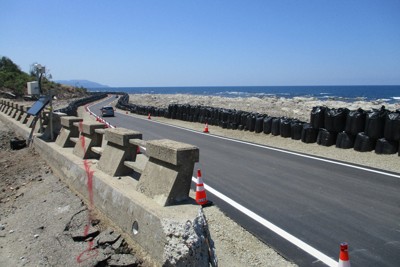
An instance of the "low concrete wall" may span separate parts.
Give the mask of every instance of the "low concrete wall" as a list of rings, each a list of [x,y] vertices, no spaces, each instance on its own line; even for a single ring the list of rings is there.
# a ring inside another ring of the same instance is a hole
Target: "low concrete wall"
[[[173,186],[158,194],[165,195],[164,201],[159,201],[160,197],[154,198],[151,187],[159,189],[156,185],[159,181],[160,172],[156,175],[152,181],[150,176],[146,178],[147,183],[153,184],[150,188],[150,193],[144,194],[137,190],[142,179],[132,169],[132,175],[118,176],[112,176],[100,170],[109,168],[99,166],[103,152],[100,156],[100,160],[89,158],[84,160],[83,155],[74,153],[74,147],[63,147],[59,144],[66,142],[49,142],[41,139],[41,135],[35,134],[33,141],[34,147],[48,163],[56,174],[91,204],[102,212],[126,233],[130,236],[133,242],[159,266],[202,266],[217,265],[214,248],[201,207],[197,205],[193,199],[189,198],[189,189],[185,180],[191,179],[194,163],[198,158],[198,149],[189,145],[171,141],[154,142],[152,149],[157,152],[153,155],[158,159],[151,164],[146,164],[145,168],[154,168],[166,173],[180,185],[179,189]],[[142,136],[136,132],[132,133],[126,130],[105,129],[107,144],[101,149],[106,150],[108,145],[112,147],[112,153],[104,153],[112,162],[114,155],[122,155],[116,151],[120,149],[124,150],[131,137],[135,139]],[[14,128],[16,132],[25,137],[29,135],[30,130],[27,125],[5,115],[2,110],[0,118]],[[90,138],[101,131],[90,128],[91,122],[86,122],[85,133],[82,126],[79,138],[71,139],[78,143],[80,138],[85,139]],[[68,127],[69,132],[77,124],[68,122],[64,119],[63,127]],[[121,161],[128,160],[123,156],[117,156],[115,164],[122,166]],[[182,160],[185,155],[190,155],[191,160]],[[65,135],[59,135],[59,137],[65,139]],[[147,171],[152,174],[158,171]],[[0,102],[4,107],[6,102]],[[92,188],[88,185],[92,181]]]

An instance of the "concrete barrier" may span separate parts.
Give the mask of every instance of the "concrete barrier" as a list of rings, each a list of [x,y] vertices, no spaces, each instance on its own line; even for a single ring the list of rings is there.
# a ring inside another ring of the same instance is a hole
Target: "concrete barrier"
[[[195,163],[199,161],[199,149],[191,145],[165,139],[159,140],[148,141],[146,147],[146,153],[149,159],[140,178],[137,188],[138,191],[153,199],[162,206],[174,205],[189,198],[190,185]]]
[[[102,151],[100,159],[98,163],[98,168],[107,174],[114,176],[119,176],[130,175],[133,170],[124,165],[125,161],[129,160],[136,161],[137,147],[129,142],[129,139],[142,139],[142,134],[136,131],[129,130],[122,128],[109,129],[111,128],[105,130],[105,139],[107,142],[107,144]]]
[[[7,110],[7,115],[10,116],[11,116],[11,115],[15,109],[15,107],[16,103],[12,102],[10,102],[10,106],[8,112]]]
[[[82,121],[83,119],[78,117],[72,116],[63,116],[60,121],[61,123],[61,127],[62,127],[58,136],[57,135],[56,144],[63,148],[70,147],[74,147],[75,143],[71,141],[71,138],[78,138],[79,136],[79,132],[78,127],[74,126],[73,124],[77,122],[78,123]]]
[[[14,108],[11,114],[11,117],[15,119],[17,114],[20,109],[19,105],[21,104],[15,103],[14,106]]]
[[[21,105],[18,106],[18,110],[14,118],[16,119],[14,120],[20,121],[21,118],[24,111],[24,105],[19,104]]]
[[[6,100],[5,101],[5,105],[3,109],[3,111],[6,115],[10,107],[10,101]]]
[[[71,141],[75,142],[75,145],[73,151],[74,154],[83,159],[98,159],[99,155],[91,150],[92,147],[97,147],[101,146],[102,138],[101,134],[96,133],[94,129],[103,129],[105,125],[97,122],[83,121],[78,123],[76,121],[73,125],[79,128],[80,135],[78,139],[74,138],[70,138]]]
[[[215,250],[202,209],[194,200],[188,197],[189,180],[192,174],[194,165],[199,159],[199,149],[193,146],[169,140],[139,141],[141,137],[140,133],[119,129],[108,129],[101,131],[99,124],[85,121],[80,123],[72,122],[66,117],[61,117],[62,131],[80,127],[81,139],[75,139],[76,143],[74,148],[61,146],[60,143],[46,142],[39,138],[33,138],[33,144],[36,149],[52,168],[55,173],[84,198],[88,200],[88,195],[92,194],[94,207],[102,212],[126,233],[136,245],[137,249],[151,258],[155,266],[211,266],[216,266]],[[138,181],[130,176],[121,176],[117,179],[104,172],[109,167],[107,159],[118,166],[125,165],[125,146],[136,148],[138,144],[145,145],[149,159]],[[75,149],[78,145],[91,151],[91,145],[83,146],[79,142],[88,142],[92,144],[101,139],[103,134],[108,141],[101,154],[100,160],[82,160],[87,155],[83,153],[76,153]],[[19,123],[15,120],[0,113],[0,118],[14,128],[20,135],[27,136],[30,130],[27,125]],[[93,187],[89,189],[88,184],[89,175],[87,167],[89,164]],[[138,184],[146,185],[146,195],[135,189],[141,188]],[[186,199],[178,205],[166,206],[164,204]],[[116,154],[118,162],[113,160]],[[168,177],[162,185],[164,177]],[[168,189],[160,189],[165,185]],[[175,188],[176,183],[182,183]],[[185,191],[180,193],[176,190]]]
[[[23,124],[27,124],[29,118],[32,117],[26,112],[32,107],[30,106],[25,106],[24,105],[23,110],[20,121]]]

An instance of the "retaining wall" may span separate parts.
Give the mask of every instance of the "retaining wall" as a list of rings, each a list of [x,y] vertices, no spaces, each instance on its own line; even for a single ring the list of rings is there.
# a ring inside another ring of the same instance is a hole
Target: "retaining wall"
[[[35,148],[61,178],[84,198],[88,203],[101,211],[126,233],[130,236],[133,242],[159,266],[203,266],[216,265],[215,249],[202,210],[189,195],[191,181],[194,165],[199,159],[199,149],[191,145],[169,140],[158,140],[143,142],[141,133],[121,128],[115,129],[105,129],[103,124],[96,122],[83,120],[77,117],[54,113],[52,117],[57,117],[61,129],[55,142],[46,140],[46,135],[39,133],[35,134],[32,143]],[[21,113],[21,109],[8,100],[0,100],[0,118],[15,129],[20,135],[27,137],[31,130],[25,122],[17,120],[10,115],[15,108]],[[146,154],[139,154],[139,146],[146,149]]]

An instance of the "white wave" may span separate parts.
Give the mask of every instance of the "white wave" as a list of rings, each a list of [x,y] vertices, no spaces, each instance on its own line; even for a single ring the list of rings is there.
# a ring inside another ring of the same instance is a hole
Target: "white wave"
[[[392,99],[396,100],[400,100],[400,97],[392,97]]]

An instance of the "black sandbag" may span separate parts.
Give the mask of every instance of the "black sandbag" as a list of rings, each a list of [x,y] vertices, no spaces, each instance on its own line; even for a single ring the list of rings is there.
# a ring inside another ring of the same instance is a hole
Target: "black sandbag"
[[[234,122],[229,124],[231,125],[231,129],[236,130],[238,129],[238,124]]]
[[[313,128],[310,124],[307,123],[303,125],[301,140],[302,142],[307,143],[314,143],[317,141],[318,129]]]
[[[386,115],[385,125],[384,130],[384,138],[388,140],[399,141],[400,141],[400,112],[391,112]]]
[[[263,125],[264,117],[260,116],[262,117],[257,117],[255,123],[255,133],[261,133],[263,130]]]
[[[293,120],[290,125],[291,127],[291,139],[296,140],[300,140],[302,135],[302,131],[304,122],[296,121],[298,120]]]
[[[373,109],[373,110],[367,112],[366,118],[365,133],[366,135],[373,139],[378,139],[383,137],[384,135],[384,128],[386,115],[388,112],[383,105],[382,108],[378,110],[377,109]]]
[[[282,137],[286,138],[291,137],[291,119],[285,118],[283,118],[279,121],[281,121],[280,126],[280,133],[281,137]]]
[[[247,128],[250,132],[254,132],[255,129],[256,117],[255,115],[249,115],[247,118]]]
[[[339,148],[346,149],[353,148],[354,146],[354,144],[355,136],[343,131],[344,132],[340,132],[337,136],[336,143],[336,147]]]
[[[356,136],[359,132],[363,132],[365,129],[366,112],[363,109],[359,108],[360,109],[350,111],[347,115],[345,131],[350,134]]]
[[[317,144],[324,146],[331,146],[335,144],[336,143],[336,139],[337,133],[335,132],[331,132],[326,129],[322,128],[320,128],[318,133],[317,140]]]
[[[247,128],[247,118],[249,114],[248,112],[244,112],[243,114],[242,112],[241,119],[241,123],[240,123],[243,127],[243,129]]]
[[[395,154],[398,150],[399,143],[396,141],[391,141],[384,138],[382,138],[377,140],[375,148],[375,153],[378,154]]]
[[[310,123],[311,127],[316,128],[314,129],[324,128],[324,124],[325,114],[326,107],[322,106],[317,106],[312,108],[310,119]]]
[[[271,133],[272,125],[272,120],[275,118],[271,117],[265,117],[263,121],[263,130],[264,134],[269,134]]]
[[[26,140],[21,138],[20,138],[15,137],[10,140],[10,148],[13,150],[19,150],[26,147],[27,145]]]
[[[327,108],[325,111],[325,116],[324,127],[327,131],[332,132],[336,132],[336,133],[340,132],[344,130],[346,125],[346,118],[348,113],[348,109],[347,108],[343,108],[333,109]]]
[[[354,150],[361,152],[368,152],[374,150],[376,142],[376,140],[368,136],[363,132],[357,134],[354,144]]]
[[[280,127],[281,119],[279,118],[273,118],[272,121],[271,134],[275,136],[281,135],[280,134]]]

